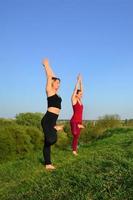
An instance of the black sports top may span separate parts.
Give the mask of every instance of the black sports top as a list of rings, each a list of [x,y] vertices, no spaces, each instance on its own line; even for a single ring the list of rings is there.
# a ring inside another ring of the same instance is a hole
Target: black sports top
[[[48,104],[48,108],[51,107],[55,107],[61,109],[61,101],[62,101],[61,97],[60,97],[56,94],[53,95],[48,97],[47,98]]]

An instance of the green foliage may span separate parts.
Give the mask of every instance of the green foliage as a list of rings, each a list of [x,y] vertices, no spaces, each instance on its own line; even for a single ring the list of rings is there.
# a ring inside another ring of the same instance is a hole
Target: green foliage
[[[1,127],[0,130],[0,141],[1,145],[0,150],[0,156],[1,160],[5,160],[9,158],[11,158],[17,155],[17,154],[22,155],[26,153],[27,152],[29,152],[32,147],[31,146],[30,142],[30,138],[29,136],[25,134],[25,130],[24,127],[22,127],[16,124],[10,125],[5,126],[7,127]]]
[[[16,120],[6,120],[0,119],[0,162],[2,162],[13,158],[21,157],[34,150],[38,149],[42,147],[42,133],[39,129],[34,127],[30,127],[19,125],[14,121]]]
[[[81,132],[79,141],[81,144],[88,143],[94,139],[101,138],[105,133],[107,137],[106,130],[114,128],[121,127],[122,125],[120,118],[118,115],[105,115],[105,116],[98,118],[100,119],[94,122],[92,121],[84,122],[85,128],[80,130],[82,131]],[[70,142],[72,140],[72,136],[70,126],[71,125],[67,122],[65,125],[64,130],[66,132]]]
[[[65,132],[67,136],[69,141],[73,140],[72,139],[72,136],[71,131],[70,122],[66,122],[64,126],[64,132]]]
[[[0,175],[1,179],[0,186],[0,199],[5,200],[54,200],[61,200],[65,199],[74,200],[132,200],[133,194],[132,186],[133,184],[133,129],[110,129],[113,134],[109,137],[94,141],[87,145],[83,146],[79,149],[79,155],[75,158],[70,151],[62,150],[58,148],[54,148],[52,152],[52,158],[53,162],[57,168],[55,171],[51,172],[46,171],[40,161],[41,156],[42,158],[42,152],[37,152],[28,156],[22,160],[11,161],[0,165]]]
[[[119,115],[106,115],[104,116],[99,118],[99,120],[97,122],[97,126],[107,129],[110,128],[116,128],[121,126],[121,123]]]
[[[118,115],[105,115],[105,116],[98,118],[100,119],[95,122],[96,123],[92,122],[88,123],[87,127],[88,129],[88,133],[92,139],[98,138],[104,135],[106,130],[114,128],[121,127],[122,125],[120,119]]]
[[[22,113],[18,115],[17,114],[16,119],[0,119],[0,162],[7,161],[10,159],[19,157],[23,157],[27,155],[28,153],[42,149],[44,137],[41,126],[42,113]],[[111,136],[113,133],[112,129],[122,127],[122,123],[118,115],[107,115],[102,117],[98,120],[94,122],[93,121],[89,121],[83,122],[85,126],[85,128],[81,130],[79,141],[80,144],[85,145],[89,144],[92,140],[99,139],[100,139]],[[65,123],[63,120],[64,126],[64,131],[58,133],[58,142],[54,145],[60,149],[65,149],[70,148],[72,140],[72,135],[69,121]],[[132,120],[127,122],[131,125]],[[122,131],[121,129],[120,132]]]
[[[126,119],[125,120],[123,124],[126,126],[133,127],[133,119],[128,119],[130,120]]]
[[[57,147],[61,149],[66,149],[69,144],[69,138],[68,138],[66,133],[62,131],[63,132],[60,132],[56,135],[58,135],[58,139],[55,145]]]
[[[3,127],[0,127],[0,162],[7,160],[10,158],[13,158],[15,156],[16,146],[15,140],[10,133],[10,130],[6,128],[6,133],[5,130]]]
[[[36,127],[40,129],[41,129],[41,120],[43,115],[41,114],[43,113],[21,113],[17,115],[16,116],[16,122],[21,125],[32,126]]]
[[[33,146],[33,149],[36,150],[42,149],[42,145],[44,140],[43,137],[43,135],[41,131],[35,127],[27,127],[26,130],[26,134],[30,136],[30,141]]]

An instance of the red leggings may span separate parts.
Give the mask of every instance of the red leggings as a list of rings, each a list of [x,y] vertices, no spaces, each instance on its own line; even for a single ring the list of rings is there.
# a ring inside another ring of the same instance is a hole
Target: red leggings
[[[73,151],[76,151],[77,149],[78,141],[80,134],[80,127],[79,129],[78,124],[82,124],[80,123],[74,122],[70,122],[72,135],[73,135],[72,147]]]

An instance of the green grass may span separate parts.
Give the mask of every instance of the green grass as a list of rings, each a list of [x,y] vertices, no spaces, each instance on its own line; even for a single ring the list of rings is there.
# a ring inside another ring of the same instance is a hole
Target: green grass
[[[80,145],[78,157],[74,157],[69,149],[63,150],[53,147],[52,152],[52,159],[57,168],[54,172],[47,172],[41,162],[42,160],[42,151],[32,155],[28,155],[25,159],[10,161],[0,165],[0,175],[1,179],[0,186],[0,199],[3,200],[64,200],[132,200],[133,198],[133,130],[127,130],[119,132],[114,130],[112,135],[85,145]]]

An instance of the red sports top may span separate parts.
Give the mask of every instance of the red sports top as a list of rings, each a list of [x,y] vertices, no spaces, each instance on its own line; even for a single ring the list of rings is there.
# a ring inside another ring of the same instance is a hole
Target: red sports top
[[[72,118],[71,117],[71,122],[75,122],[82,123],[82,117],[83,109],[83,105],[82,104],[80,105],[81,104],[77,101],[78,102],[74,105],[73,106],[73,113],[74,111]]]

